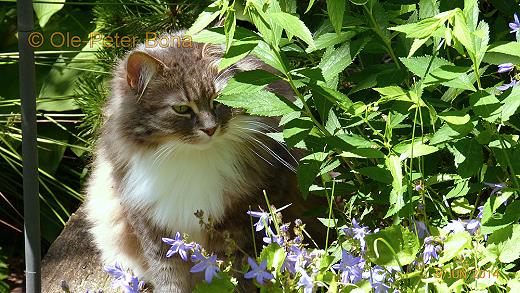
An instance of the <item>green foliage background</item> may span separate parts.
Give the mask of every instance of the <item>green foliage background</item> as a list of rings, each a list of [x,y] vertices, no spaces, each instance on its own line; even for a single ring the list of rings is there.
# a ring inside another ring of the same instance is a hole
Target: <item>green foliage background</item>
[[[508,62],[520,65],[520,44],[509,31],[508,23],[513,22],[513,13],[520,11],[517,0],[407,0],[215,1],[176,1],[172,3],[151,0],[107,1],[94,5],[81,1],[64,4],[35,3],[37,30],[47,37],[57,31],[75,34],[86,40],[93,31],[106,35],[134,35],[143,39],[146,31],[164,32],[187,27],[204,11],[190,30],[195,40],[227,45],[227,53],[220,66],[224,68],[248,54],[253,54],[280,71],[277,76],[268,75],[264,80],[282,79],[290,83],[297,95],[296,103],[262,90],[267,83],[258,82],[261,71],[232,80],[234,91],[221,93],[219,102],[244,109],[255,115],[282,116],[283,132],[272,135],[289,146],[307,149],[308,155],[301,161],[298,172],[302,195],[323,196],[329,198],[328,220],[336,219],[334,229],[358,219],[372,228],[408,224],[415,220],[424,221],[432,231],[457,218],[474,219],[479,205],[484,205],[481,233],[490,234],[491,244],[481,265],[497,267],[506,274],[518,270],[519,253],[511,239],[518,239],[520,154],[519,138],[520,132],[520,86],[500,92],[496,87],[516,77],[518,71],[497,75],[497,65]],[[55,48],[46,43],[36,51],[37,67],[40,163],[43,237],[48,244],[56,237],[70,214],[82,199],[81,184],[87,173],[89,154],[100,120],[100,108],[109,92],[106,85],[113,61],[126,50],[105,47]],[[3,72],[0,90],[0,210],[2,234],[18,233],[22,226],[20,124],[18,87],[15,8],[13,3],[0,3],[0,10],[0,66]],[[19,247],[23,238],[17,237],[0,244],[7,249],[7,255],[16,254],[14,247]],[[493,195],[483,182],[504,183],[507,187]],[[441,261],[446,265],[469,243],[463,242]],[[225,16],[226,20],[223,28],[204,29],[212,22]]]

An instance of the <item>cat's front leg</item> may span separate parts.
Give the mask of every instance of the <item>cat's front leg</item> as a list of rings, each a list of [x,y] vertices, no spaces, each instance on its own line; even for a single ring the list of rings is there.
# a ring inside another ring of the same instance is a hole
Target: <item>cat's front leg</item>
[[[154,293],[187,293],[191,292],[191,285],[190,264],[175,256],[167,259],[166,253],[169,248],[161,239],[168,234],[152,223],[141,213],[133,211],[128,213],[128,217],[142,248],[143,255],[147,265],[147,269],[144,281],[150,283],[154,288]]]

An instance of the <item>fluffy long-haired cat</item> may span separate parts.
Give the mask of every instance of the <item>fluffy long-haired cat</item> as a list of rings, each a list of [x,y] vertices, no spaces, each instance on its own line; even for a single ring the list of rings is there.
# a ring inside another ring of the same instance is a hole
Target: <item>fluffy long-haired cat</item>
[[[161,241],[161,237],[171,237],[177,232],[186,233],[209,251],[219,254],[226,248],[220,233],[210,233],[199,224],[199,219],[193,214],[198,210],[203,211],[204,218],[211,218],[216,232],[228,231],[232,238],[246,251],[251,251],[251,230],[248,209],[258,210],[259,205],[265,207],[263,189],[275,205],[294,203],[286,212],[297,215],[304,210],[298,203],[294,166],[296,162],[287,149],[267,136],[277,125],[275,120],[247,115],[242,111],[218,103],[215,99],[226,83],[236,72],[267,67],[254,58],[248,57],[220,73],[216,68],[223,53],[222,47],[194,42],[191,47],[175,46],[147,48],[144,44],[129,52],[115,67],[111,84],[111,94],[104,110],[104,121],[96,149],[92,175],[88,183],[87,213],[95,243],[100,250],[105,264],[120,262],[153,286],[155,292],[190,292],[200,277],[189,272],[190,266],[179,258],[165,258],[168,247]]]

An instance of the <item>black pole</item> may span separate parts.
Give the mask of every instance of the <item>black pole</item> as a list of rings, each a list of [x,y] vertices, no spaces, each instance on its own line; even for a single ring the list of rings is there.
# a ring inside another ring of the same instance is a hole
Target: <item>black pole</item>
[[[40,242],[40,222],[38,172],[37,141],[36,106],[34,48],[30,45],[29,38],[34,29],[32,0],[18,0],[17,5],[19,60],[19,80],[21,104],[22,128],[23,184],[24,206],[25,263],[26,265],[26,293],[41,293],[41,272],[40,263],[41,259]]]

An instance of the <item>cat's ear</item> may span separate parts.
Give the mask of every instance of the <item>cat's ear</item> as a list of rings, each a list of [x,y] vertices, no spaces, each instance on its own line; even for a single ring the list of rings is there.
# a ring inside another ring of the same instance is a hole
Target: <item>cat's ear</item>
[[[154,57],[144,52],[140,51],[133,51],[129,56],[127,60],[126,72],[127,74],[127,81],[129,86],[140,94],[142,94],[146,88],[149,82],[156,73],[166,68],[166,65],[162,62]]]

